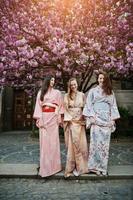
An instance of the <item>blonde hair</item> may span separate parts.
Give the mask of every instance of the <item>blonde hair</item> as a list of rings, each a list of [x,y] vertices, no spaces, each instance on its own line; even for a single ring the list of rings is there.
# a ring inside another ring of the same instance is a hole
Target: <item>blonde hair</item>
[[[73,99],[72,96],[71,83],[72,81],[76,81],[76,82],[78,86],[77,79],[73,77],[74,78],[70,78],[68,82],[68,92],[67,90],[68,94],[68,98]]]

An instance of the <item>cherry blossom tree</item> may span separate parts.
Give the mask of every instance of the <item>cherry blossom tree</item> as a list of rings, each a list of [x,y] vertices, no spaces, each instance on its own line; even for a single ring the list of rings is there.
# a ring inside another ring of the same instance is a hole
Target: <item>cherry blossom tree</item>
[[[94,71],[100,69],[104,69],[109,72],[114,79],[133,79],[133,28],[133,16],[132,12],[133,8],[133,0],[69,0],[71,1],[63,0],[1,0],[0,9],[1,38],[0,41],[0,84],[14,86],[21,85],[26,88],[34,84],[45,76],[50,73],[55,73],[60,84],[66,89],[67,85],[66,84],[69,77],[76,76],[78,77],[80,85],[79,86],[82,91],[86,92],[94,83],[89,83]]]

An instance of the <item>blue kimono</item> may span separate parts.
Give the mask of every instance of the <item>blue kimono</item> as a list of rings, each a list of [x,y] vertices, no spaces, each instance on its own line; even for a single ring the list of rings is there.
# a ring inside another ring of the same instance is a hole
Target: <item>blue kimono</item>
[[[90,139],[89,158],[88,163],[89,171],[99,171],[105,174],[107,173],[107,169],[109,150],[111,132],[115,132],[115,120],[119,118],[120,118],[119,112],[117,106],[115,97],[113,92],[111,95],[107,95],[103,93],[103,89],[99,86],[96,87],[91,89],[88,94],[85,107],[84,107],[83,111],[83,115],[86,116],[87,126],[91,127],[90,128]]]

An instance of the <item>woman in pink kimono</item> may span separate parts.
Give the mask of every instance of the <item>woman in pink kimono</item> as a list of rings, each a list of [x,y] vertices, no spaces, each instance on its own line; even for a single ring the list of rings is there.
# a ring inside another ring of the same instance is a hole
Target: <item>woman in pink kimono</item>
[[[64,126],[65,142],[67,149],[67,156],[65,172],[65,177],[69,177],[72,173],[76,176],[80,175],[81,174],[88,173],[88,168],[87,164],[88,158],[88,151],[86,135],[85,130],[85,122],[82,115],[82,111],[84,106],[85,101],[85,97],[83,93],[78,91],[77,88],[77,82],[75,78],[73,78],[69,80],[68,87],[68,92],[64,97]]]
[[[105,72],[100,71],[98,75],[98,86],[95,86],[97,87],[91,89],[88,94],[86,104],[83,111],[83,115],[87,117],[87,122],[88,129],[90,126],[90,143],[89,154],[88,167],[90,172],[94,172],[98,175],[107,175],[107,168],[109,151],[110,141],[111,132],[115,132],[115,120],[119,118],[120,116],[118,110],[114,93],[112,90],[112,88],[110,80],[106,72]]]
[[[33,118],[37,119],[36,120],[36,124],[39,129],[40,147],[40,167],[39,174],[41,177],[45,177],[50,176],[60,171],[61,171],[61,160],[60,153],[59,132],[59,125],[61,122],[61,116],[63,113],[62,100],[61,93],[60,91],[53,88],[55,82],[55,78],[52,76],[48,76],[48,77],[44,79],[41,90],[38,92],[35,107]]]

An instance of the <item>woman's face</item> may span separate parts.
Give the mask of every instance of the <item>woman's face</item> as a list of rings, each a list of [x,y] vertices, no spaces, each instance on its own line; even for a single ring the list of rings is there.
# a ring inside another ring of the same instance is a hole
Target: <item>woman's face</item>
[[[76,80],[72,80],[74,81],[71,81],[70,86],[71,91],[76,92],[78,87],[77,81]]]
[[[104,79],[104,75],[103,74],[99,74],[98,78],[98,82],[100,86],[103,86]]]
[[[53,87],[55,83],[55,78],[51,78],[50,83],[50,87]]]

